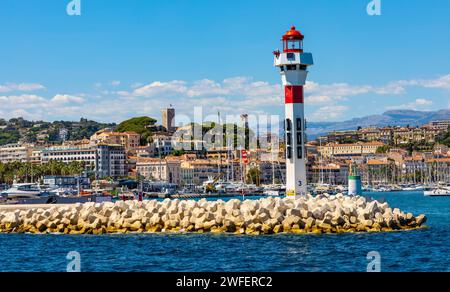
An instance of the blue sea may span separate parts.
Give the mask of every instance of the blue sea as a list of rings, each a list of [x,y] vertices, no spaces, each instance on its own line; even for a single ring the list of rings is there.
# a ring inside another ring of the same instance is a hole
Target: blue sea
[[[69,252],[76,251],[80,256],[80,271],[215,271],[219,272],[232,271],[245,272],[252,271],[367,271],[367,266],[373,259],[367,260],[368,252],[379,252],[381,271],[450,271],[450,198],[428,198],[417,192],[398,192],[394,193],[367,194],[378,199],[385,199],[392,206],[417,215],[423,213],[429,217],[428,229],[423,230],[388,233],[328,235],[297,235],[249,236],[199,234],[177,235],[154,234],[93,236],[57,235],[18,235],[0,234],[0,271],[65,271],[70,261],[66,258]]]

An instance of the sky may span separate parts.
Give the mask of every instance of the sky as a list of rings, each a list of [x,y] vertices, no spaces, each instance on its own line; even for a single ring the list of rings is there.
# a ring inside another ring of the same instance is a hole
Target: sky
[[[307,120],[319,122],[331,122],[380,113],[393,109],[437,110],[450,108],[450,0],[381,0],[381,16],[369,16],[366,9],[371,0],[284,0],[173,0],[167,1],[145,0],[81,0],[81,16],[69,16],[65,9],[71,0],[0,0],[0,118],[22,117],[34,120],[78,120],[82,117],[105,122],[118,122],[134,116],[150,116],[160,120],[160,110],[171,105],[182,115],[192,116],[195,108],[201,107],[204,114],[239,114],[282,115],[284,111],[283,95],[279,73],[273,66],[273,51],[280,47],[280,38],[294,24],[305,36],[305,50],[312,53],[315,61],[305,87]]]

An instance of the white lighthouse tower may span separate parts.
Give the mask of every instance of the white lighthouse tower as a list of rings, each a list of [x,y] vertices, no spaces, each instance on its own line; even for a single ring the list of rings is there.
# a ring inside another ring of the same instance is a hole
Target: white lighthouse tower
[[[308,66],[313,65],[313,61],[312,54],[303,52],[303,42],[304,36],[294,27],[293,27],[282,37],[283,47],[283,52],[278,51],[274,52],[275,58],[275,66],[279,68],[281,72],[281,78],[285,93],[285,102],[286,162],[286,192],[288,196],[306,195],[307,191],[306,168],[305,130],[306,126],[304,112],[304,86],[306,82]]]

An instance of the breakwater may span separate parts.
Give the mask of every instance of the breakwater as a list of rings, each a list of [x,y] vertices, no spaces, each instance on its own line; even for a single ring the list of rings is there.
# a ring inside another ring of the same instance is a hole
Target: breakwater
[[[405,213],[396,208],[392,209],[388,204],[358,196],[346,196],[339,194],[334,196],[322,195],[314,197],[309,195],[301,198],[269,198],[242,201],[235,199],[228,201],[186,200],[173,200],[167,199],[162,202],[153,200],[141,202],[135,201],[121,201],[114,203],[104,203],[100,204],[90,203],[61,206],[53,206],[49,208],[33,208],[10,211],[0,211],[0,233],[53,233],[76,234],[95,234],[141,232],[205,232],[247,234],[251,235],[285,233],[333,233],[356,232],[376,232],[413,229],[421,228],[427,219],[425,215],[414,216],[410,213]]]

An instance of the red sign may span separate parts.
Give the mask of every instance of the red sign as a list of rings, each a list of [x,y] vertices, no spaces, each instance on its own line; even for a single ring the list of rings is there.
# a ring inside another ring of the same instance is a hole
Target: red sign
[[[247,152],[246,150],[242,150],[241,152],[242,158],[244,164],[249,164],[249,160],[248,157]]]

